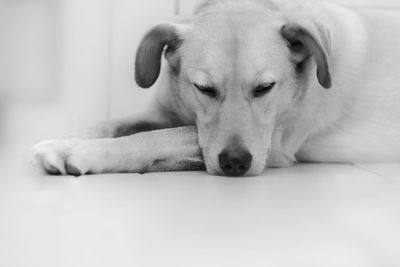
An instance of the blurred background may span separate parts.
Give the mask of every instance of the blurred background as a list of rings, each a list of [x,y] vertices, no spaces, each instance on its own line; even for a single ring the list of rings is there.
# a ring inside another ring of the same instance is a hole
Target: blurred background
[[[148,0],[144,1],[134,0],[0,0],[0,145],[18,144],[24,146],[45,139],[49,139],[72,135],[102,119],[130,115],[143,109],[153,94],[153,90],[141,90],[134,83],[133,66],[135,51],[142,36],[152,25],[175,15],[191,13],[196,0]],[[400,9],[400,1],[392,0],[330,0],[351,6],[361,6],[367,8]]]

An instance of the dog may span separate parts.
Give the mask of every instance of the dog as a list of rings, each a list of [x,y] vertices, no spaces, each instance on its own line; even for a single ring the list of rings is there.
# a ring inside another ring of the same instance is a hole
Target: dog
[[[193,16],[156,25],[145,35],[137,51],[135,67],[136,83],[143,88],[150,88],[161,78],[153,106],[148,111],[134,117],[101,122],[89,137],[42,142],[33,148],[35,162],[49,174],[76,175],[122,172],[144,173],[149,172],[205,170],[212,175],[239,176],[258,176],[267,168],[285,168],[299,162],[349,163],[358,162],[397,162],[400,158],[400,34],[400,16],[390,12],[346,8],[335,4],[318,1],[260,0],[208,0],[200,3]]]

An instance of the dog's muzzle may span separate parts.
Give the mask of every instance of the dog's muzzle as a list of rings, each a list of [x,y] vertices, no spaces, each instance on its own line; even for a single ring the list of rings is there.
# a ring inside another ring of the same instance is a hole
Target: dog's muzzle
[[[248,172],[251,167],[252,161],[252,156],[247,149],[240,147],[230,147],[232,148],[227,148],[222,151],[219,155],[219,164],[221,169],[225,175],[230,176],[244,176]]]

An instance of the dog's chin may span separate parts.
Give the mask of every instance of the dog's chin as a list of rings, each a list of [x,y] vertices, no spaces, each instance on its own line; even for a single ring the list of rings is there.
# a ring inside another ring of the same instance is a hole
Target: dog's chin
[[[209,157],[205,156],[204,155],[204,160],[206,167],[207,173],[211,175],[218,176],[224,175],[223,174],[219,167],[212,163],[210,159],[209,161]]]
[[[207,172],[209,175],[216,176],[224,176],[222,172],[214,168],[211,168],[207,166]]]
[[[266,160],[264,160],[262,161],[253,163],[253,164],[251,168],[246,175],[247,176],[253,177],[256,176],[260,176],[264,171],[266,167]]]

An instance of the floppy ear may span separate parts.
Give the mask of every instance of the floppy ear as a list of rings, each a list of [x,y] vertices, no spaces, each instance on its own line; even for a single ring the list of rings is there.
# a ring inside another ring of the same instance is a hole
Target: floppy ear
[[[306,61],[309,57],[313,56],[317,65],[317,77],[320,84],[327,89],[331,88],[332,84],[328,54],[330,49],[330,38],[328,33],[318,30],[313,34],[305,28],[297,24],[286,24],[281,29],[281,35],[287,40],[289,47],[293,53],[295,62],[300,65]]]
[[[160,73],[161,65],[161,58],[164,51],[167,59],[173,69],[179,69],[179,58],[174,54],[179,47],[182,41],[181,36],[181,27],[171,23],[164,23],[152,28],[144,37],[140,44],[136,54],[135,71],[135,78],[138,85],[143,88],[150,88],[156,81]]]

